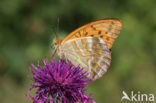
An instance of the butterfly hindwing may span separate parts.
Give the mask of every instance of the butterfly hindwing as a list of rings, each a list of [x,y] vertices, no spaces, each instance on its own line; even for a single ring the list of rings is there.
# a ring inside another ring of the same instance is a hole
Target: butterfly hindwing
[[[96,37],[80,37],[82,38],[77,38],[69,40],[61,45],[60,46],[60,47],[64,54],[64,57],[72,62],[73,64],[82,66],[84,69],[88,71],[88,73],[87,77],[88,77],[94,80],[100,77],[106,72],[108,67],[109,67],[111,60],[111,54],[106,44],[103,39]]]

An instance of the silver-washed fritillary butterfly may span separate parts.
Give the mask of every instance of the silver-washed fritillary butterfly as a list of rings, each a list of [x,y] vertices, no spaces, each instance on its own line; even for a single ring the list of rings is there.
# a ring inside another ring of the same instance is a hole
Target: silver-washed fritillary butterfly
[[[94,21],[79,28],[72,32],[63,40],[57,39],[59,38],[54,38],[53,42],[56,48],[57,53],[60,57],[71,61],[74,65],[78,65],[78,64],[86,70],[88,71],[88,73],[87,77],[94,80],[100,78],[107,70],[110,65],[111,59],[111,52],[110,50],[112,46],[114,41],[118,36],[118,35],[120,32],[122,25],[119,19],[102,19],[100,20]]]

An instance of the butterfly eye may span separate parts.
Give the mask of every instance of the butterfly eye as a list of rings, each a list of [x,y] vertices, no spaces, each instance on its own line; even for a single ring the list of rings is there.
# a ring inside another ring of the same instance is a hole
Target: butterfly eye
[[[57,41],[54,39],[52,43],[53,45],[57,45]]]
[[[54,45],[58,45],[57,44],[55,41]]]

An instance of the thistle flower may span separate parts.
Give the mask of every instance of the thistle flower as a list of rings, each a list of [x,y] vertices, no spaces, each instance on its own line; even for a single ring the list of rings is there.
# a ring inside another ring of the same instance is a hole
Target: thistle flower
[[[78,66],[76,67],[70,62],[64,62],[63,60],[59,60],[57,63],[55,60],[51,60],[50,64],[48,61],[44,60],[43,62],[43,66],[38,65],[38,66],[33,65],[30,67],[31,73],[32,71],[33,76],[32,80],[34,81],[31,88],[30,87],[29,94],[30,97],[33,101],[33,103],[80,103],[78,102],[87,103],[91,102],[95,103],[95,102],[91,97],[91,95],[87,96],[86,97],[86,92],[85,87],[91,82],[86,78],[84,78],[86,73],[87,72],[83,72],[83,69]],[[36,95],[37,96],[33,97],[30,95],[30,91],[35,88],[37,88]]]

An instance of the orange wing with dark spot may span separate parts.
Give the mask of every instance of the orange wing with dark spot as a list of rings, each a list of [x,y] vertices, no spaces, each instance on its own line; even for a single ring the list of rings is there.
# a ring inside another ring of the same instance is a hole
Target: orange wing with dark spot
[[[62,42],[62,43],[75,38],[86,37],[91,37],[89,36],[95,37],[99,37],[103,39],[106,43],[108,48],[110,49],[112,46],[115,39],[116,37],[117,39],[118,35],[120,32],[122,25],[120,20],[116,19],[102,19],[100,20],[94,21],[90,23],[83,26],[82,26],[69,34]]]

